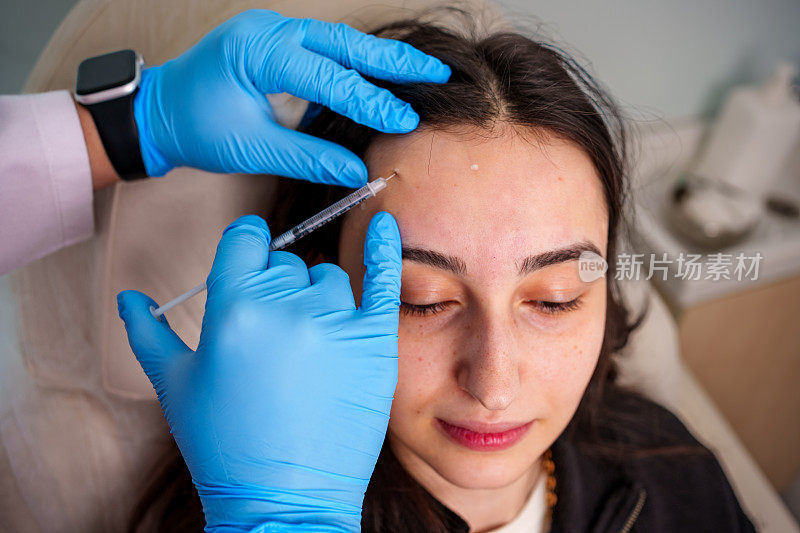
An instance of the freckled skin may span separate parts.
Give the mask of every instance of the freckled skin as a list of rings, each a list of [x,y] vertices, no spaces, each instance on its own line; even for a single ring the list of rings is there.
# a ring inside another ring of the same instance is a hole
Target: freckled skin
[[[484,136],[473,130],[419,130],[405,135],[381,136],[373,143],[365,159],[371,175],[385,175],[387,169],[399,168],[399,174],[382,193],[345,217],[340,244],[340,264],[348,273],[358,303],[364,271],[362,251],[367,224],[374,213],[385,209],[397,218],[403,244],[459,257],[467,266],[464,277],[408,260],[403,262],[402,301],[423,305],[441,301],[456,302],[437,314],[419,317],[401,313],[399,333],[399,374],[387,437],[399,461],[413,477],[478,530],[508,522],[520,510],[540,472],[540,457],[571,420],[596,364],[603,337],[606,304],[604,278],[586,285],[577,278],[577,262],[563,263],[520,277],[517,270],[525,257],[578,242],[590,241],[605,255],[608,220],[602,187],[588,156],[566,140],[549,139],[545,146],[509,127]],[[524,438],[506,450],[486,452],[470,450],[452,441],[437,428],[437,418],[451,422],[535,422]],[[580,296],[579,309],[550,316],[529,302],[569,300]]]

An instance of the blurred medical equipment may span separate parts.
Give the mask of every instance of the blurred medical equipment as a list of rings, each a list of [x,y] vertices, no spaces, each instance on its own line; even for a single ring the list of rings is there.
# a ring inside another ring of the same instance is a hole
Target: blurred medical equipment
[[[360,203],[373,196],[386,187],[386,183],[393,177],[397,175],[397,168],[386,178],[380,177],[364,186],[337,202],[275,238],[270,245],[270,251],[280,250],[291,244],[300,238],[310,233],[339,216],[345,213]],[[207,289],[206,281],[195,287],[158,308],[152,310],[153,316],[157,318],[170,309],[184,302]]]
[[[700,157],[690,168],[675,190],[671,221],[675,231],[698,245],[717,249],[738,242],[754,228],[765,208],[766,196],[800,136],[800,104],[793,90],[793,81],[798,71],[793,64],[785,62],[778,65],[770,78],[761,87],[743,87],[734,90],[726,102]]]
[[[671,232],[665,217],[672,204],[674,177],[690,166],[701,147],[708,123],[701,117],[637,129],[641,156],[632,173],[633,198],[635,203],[635,251],[650,265],[669,265],[665,275],[643,268],[640,279],[649,278],[680,323],[673,342],[682,373],[687,375],[680,387],[665,382],[664,373],[655,366],[665,363],[660,354],[638,352],[647,345],[634,343],[642,364],[650,367],[649,379],[678,400],[678,412],[700,439],[711,443],[759,531],[800,532],[799,528],[777,493],[789,484],[798,464],[798,440],[787,428],[797,427],[792,368],[796,368],[797,336],[786,324],[787,317],[796,316],[798,281],[800,273],[800,222],[765,211],[758,225],[735,247],[710,253]],[[800,198],[800,152],[797,148],[768,194],[797,202]],[[746,259],[745,267],[758,267],[739,278],[734,271],[740,254]],[[639,334],[662,345],[666,334],[655,335],[646,328]],[[644,390],[649,392],[654,388],[644,384]]]

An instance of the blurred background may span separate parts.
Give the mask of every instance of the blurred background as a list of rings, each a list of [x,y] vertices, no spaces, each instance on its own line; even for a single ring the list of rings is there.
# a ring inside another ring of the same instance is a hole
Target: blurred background
[[[798,531],[794,518],[800,518],[800,168],[800,111],[797,70],[800,61],[800,0],[648,0],[570,1],[500,0],[498,6],[526,29],[536,28],[577,56],[617,97],[633,120],[635,165],[632,176],[633,223],[624,260],[641,266],[641,271],[627,270],[631,281],[643,282],[653,310],[641,336],[633,343],[638,359],[627,371],[627,379],[651,387],[653,394],[678,413],[702,441],[717,452],[745,507],[765,531]],[[76,2],[72,0],[0,0],[0,94],[18,93],[52,34]],[[1,356],[14,349],[10,291],[0,291]],[[689,261],[699,270],[686,272]],[[663,269],[652,269],[655,259]]]
[[[797,28],[800,17],[800,4],[795,0],[707,0],[695,2],[689,0],[657,1],[614,0],[602,2],[579,0],[571,2],[524,0],[503,0],[495,3],[529,22],[539,20],[547,32],[588,57],[599,76],[620,100],[639,109],[668,117],[682,117],[714,111],[726,90],[739,83],[759,81],[766,76],[777,58],[800,59],[800,39]],[[26,77],[53,31],[76,2],[72,0],[1,0],[2,16],[0,20],[0,51],[3,67],[0,90],[4,94],[20,90]]]

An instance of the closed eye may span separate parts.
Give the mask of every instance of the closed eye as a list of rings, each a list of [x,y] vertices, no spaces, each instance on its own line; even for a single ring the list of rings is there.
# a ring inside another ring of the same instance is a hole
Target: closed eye
[[[426,316],[438,313],[450,306],[453,302],[448,301],[436,302],[429,304],[413,304],[401,301],[400,308],[403,313],[413,316]],[[545,313],[553,315],[573,311],[579,308],[581,304],[580,296],[572,300],[565,302],[558,302],[537,300],[528,302],[541,311]]]
[[[543,312],[549,314],[555,314],[567,312],[575,310],[579,308],[581,303],[580,297],[566,302],[558,302],[537,300],[528,302],[536,307]]]
[[[423,316],[435,314],[449,306],[452,302],[447,301],[428,304],[413,304],[401,301],[400,308],[405,314],[413,316]]]

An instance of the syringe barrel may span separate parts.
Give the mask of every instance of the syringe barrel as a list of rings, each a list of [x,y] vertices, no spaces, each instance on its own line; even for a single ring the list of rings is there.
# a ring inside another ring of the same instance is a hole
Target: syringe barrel
[[[386,179],[382,178],[379,178],[369,183],[315,215],[306,220],[275,238],[270,245],[270,251],[278,250],[284,248],[298,239],[306,235],[369,198],[375,195],[381,190],[386,187]]]
[[[279,250],[283,248],[295,240],[292,230],[291,230],[276,237],[271,241],[269,249],[271,251]]]
[[[330,206],[316,215],[297,225],[291,231],[294,235],[295,239],[299,238],[307,234],[353,207],[374,195],[381,187],[377,189],[370,182],[370,183]]]

